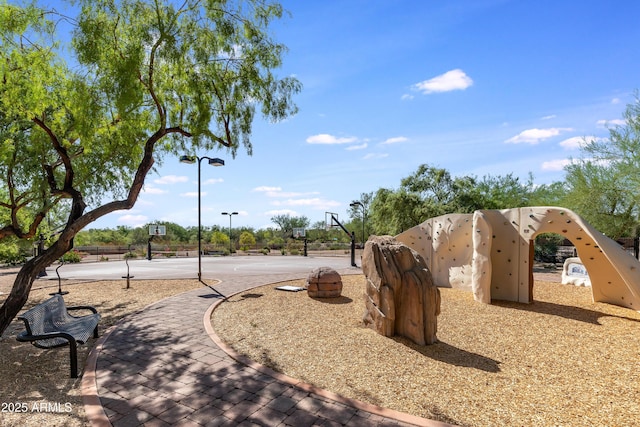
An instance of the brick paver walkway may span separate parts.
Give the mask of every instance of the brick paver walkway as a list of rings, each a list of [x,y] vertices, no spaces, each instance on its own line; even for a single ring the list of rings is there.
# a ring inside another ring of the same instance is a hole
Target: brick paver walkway
[[[207,317],[215,301],[220,301],[210,289],[204,287],[163,300],[120,322],[99,340],[88,359],[82,382],[85,409],[92,425],[121,427],[140,426],[369,426],[407,425],[442,426],[447,425],[347,399],[280,375],[254,363],[240,363],[226,352],[223,345],[210,336],[211,330]],[[223,277],[216,289],[228,296],[257,286],[303,277],[293,273],[267,276]],[[341,274],[354,273],[345,269]]]

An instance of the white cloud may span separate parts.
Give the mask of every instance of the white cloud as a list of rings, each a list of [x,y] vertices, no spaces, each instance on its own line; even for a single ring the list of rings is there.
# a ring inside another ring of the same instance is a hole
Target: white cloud
[[[143,194],[152,194],[156,195],[163,194],[167,193],[167,191],[145,184],[142,191]]]
[[[535,128],[523,131],[519,134],[505,141],[507,143],[525,143],[536,144],[542,141],[552,137],[560,135],[561,132],[570,131],[573,129],[569,128],[557,128],[539,129]]]
[[[338,137],[328,134],[317,134],[319,135],[314,135],[307,138],[305,142],[312,144],[330,144],[328,145],[337,144],[343,144],[356,142],[359,140],[355,137]]]
[[[611,104],[619,104],[621,101],[621,99],[619,98],[614,98],[611,100]]]
[[[390,155],[387,153],[369,153],[362,158],[365,160],[376,159],[380,159],[388,157]]]
[[[414,99],[414,96],[410,94],[404,94],[401,96],[401,100],[405,101],[406,100],[410,100]]]
[[[127,225],[134,227],[139,227],[145,225],[149,220],[147,216],[143,215],[135,215],[127,214],[119,217],[118,222]]]
[[[557,115],[548,115],[543,117],[542,116],[541,120],[549,120],[557,117],[555,116]]]
[[[555,160],[543,162],[542,167],[541,165],[542,170],[553,171],[560,171],[564,169],[564,167],[571,163],[571,160],[567,159],[558,159],[556,160]]]
[[[586,136],[584,137],[575,137],[569,138],[560,142],[559,145],[566,149],[570,150],[582,148],[586,145],[586,142],[596,141],[597,142],[606,140],[606,139],[593,136]]]
[[[383,145],[387,145],[392,144],[404,142],[408,141],[408,138],[401,136],[397,137],[395,137],[389,138],[382,143]]]
[[[277,192],[282,190],[281,187],[274,187],[264,186],[260,186],[255,188],[251,191],[260,192]]]
[[[571,150],[578,149],[584,146],[585,144],[585,138],[583,137],[575,136],[577,137],[572,137],[564,140],[559,143],[560,146],[566,149]]]
[[[199,196],[197,192],[187,192],[185,193],[181,193],[180,196],[183,197],[188,197],[190,198]],[[206,196],[207,193],[205,192],[201,192],[201,196]]]
[[[360,145],[354,145],[344,148],[347,150],[351,151],[355,150],[359,150],[364,149],[368,147],[368,143],[364,143]]]
[[[189,178],[186,176],[167,175],[156,179],[154,179],[154,183],[159,184],[171,184],[187,182]]]
[[[622,119],[615,119],[611,120],[599,120],[597,121],[597,125],[601,127],[616,126],[622,126],[626,125],[626,120]]]
[[[455,69],[430,79],[417,83],[412,86],[412,89],[423,93],[424,94],[428,94],[442,92],[447,92],[457,90],[464,90],[473,84],[473,80],[460,69]]]
[[[203,185],[214,184],[223,182],[225,181],[221,178],[210,178],[212,179],[208,179],[202,182]]]

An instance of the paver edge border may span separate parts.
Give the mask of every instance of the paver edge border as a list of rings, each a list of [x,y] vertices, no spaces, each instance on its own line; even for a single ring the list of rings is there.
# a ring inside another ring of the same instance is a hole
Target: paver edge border
[[[86,359],[80,387],[85,414],[87,420],[91,426],[102,427],[113,427],[102,405],[98,392],[96,376],[97,363],[98,357],[102,350],[104,344],[112,333],[119,325],[122,319],[106,330],[100,338],[96,342],[94,346],[90,351]]]
[[[456,427],[455,425],[424,418],[387,408],[381,407],[361,401],[343,396],[325,389],[320,388],[308,383],[299,380],[276,371],[249,358],[239,353],[222,341],[215,331],[211,322],[211,317],[215,309],[225,300],[221,299],[212,303],[206,311],[203,317],[203,323],[205,331],[214,343],[230,357],[238,362],[259,372],[272,377],[277,380],[301,389],[307,392],[316,394],[353,408],[418,426],[429,427]],[[227,298],[264,286],[270,286],[277,282],[269,284],[263,284],[227,295]]]

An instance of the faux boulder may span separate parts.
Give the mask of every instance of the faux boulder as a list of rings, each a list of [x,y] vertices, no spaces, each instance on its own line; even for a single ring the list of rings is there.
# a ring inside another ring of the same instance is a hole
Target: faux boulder
[[[329,267],[320,267],[313,270],[309,275],[306,281],[306,286],[309,297],[316,298],[333,298],[340,297],[343,285],[342,283],[341,276],[333,269]]]
[[[420,345],[437,343],[437,317],[440,313],[440,291],[433,283],[432,277],[424,259],[419,253],[390,236],[371,236],[366,244],[362,258],[362,269],[366,279],[364,323],[380,334],[388,337],[396,335],[405,337]]]

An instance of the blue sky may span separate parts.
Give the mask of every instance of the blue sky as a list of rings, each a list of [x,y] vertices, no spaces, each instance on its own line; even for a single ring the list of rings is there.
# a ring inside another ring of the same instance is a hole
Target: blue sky
[[[224,151],[197,154],[223,158],[227,165],[215,168],[202,163],[202,224],[228,226],[229,218],[220,212],[238,211],[232,226],[275,227],[269,218],[280,213],[308,217],[312,223],[325,220],[325,212],[335,212],[344,220],[350,203],[362,194],[384,188],[394,189],[423,162],[446,169],[454,175],[505,175],[511,172],[525,181],[531,171],[536,183],[543,184],[563,179],[562,167],[570,158],[579,156],[579,143],[584,137],[601,138],[608,136],[607,126],[619,124],[626,105],[634,101],[634,91],[639,88],[640,42],[640,1],[565,1],[477,0],[461,1],[340,0],[306,1],[286,0],[281,3],[292,15],[273,25],[273,35],[290,48],[278,75],[295,75],[305,87],[295,99],[301,111],[295,116],[277,125],[258,120],[253,127],[253,157],[241,152],[234,159]],[[90,228],[110,228],[168,221],[186,226],[197,225],[197,167],[166,159],[157,174],[149,174],[144,191],[133,209],[111,214],[95,222]]]

